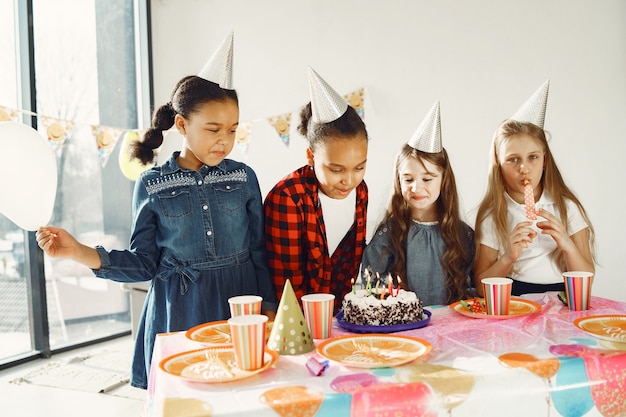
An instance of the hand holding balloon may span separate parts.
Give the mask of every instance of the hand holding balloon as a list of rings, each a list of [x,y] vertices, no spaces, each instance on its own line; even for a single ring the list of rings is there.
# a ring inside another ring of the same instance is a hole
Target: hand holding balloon
[[[68,258],[80,263],[92,269],[99,269],[101,265],[100,257],[96,250],[77,241],[72,235],[62,228],[50,227],[40,227],[36,233],[36,240],[40,248],[50,257],[64,258]]]

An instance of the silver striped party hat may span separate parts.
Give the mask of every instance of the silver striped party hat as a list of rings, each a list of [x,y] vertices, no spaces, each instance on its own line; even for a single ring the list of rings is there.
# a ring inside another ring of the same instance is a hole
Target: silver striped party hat
[[[198,74],[198,76],[212,82],[219,84],[220,87],[226,89],[233,89],[232,85],[233,63],[233,52],[234,34],[232,30],[221,45],[209,59]]]
[[[346,100],[340,95],[309,66],[309,88],[312,111],[312,120],[316,123],[328,123],[336,120],[344,114],[348,107]]]
[[[549,87],[549,78],[542,85],[517,111],[510,119],[521,122],[529,122],[543,129],[544,125],[547,102]]]
[[[438,100],[431,109],[418,128],[408,142],[408,145],[417,150],[428,153],[437,153],[442,151],[442,141],[440,115],[440,104]]]

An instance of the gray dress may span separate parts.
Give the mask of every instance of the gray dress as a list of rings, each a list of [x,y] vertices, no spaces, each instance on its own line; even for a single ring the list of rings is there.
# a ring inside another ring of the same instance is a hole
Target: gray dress
[[[445,275],[441,261],[445,246],[441,236],[440,226],[438,222],[423,223],[412,221],[407,236],[406,260],[407,277],[400,277],[407,282],[408,288],[417,294],[425,306],[446,304],[447,295],[445,285]],[[387,223],[381,224],[365,249],[362,260],[362,269],[369,268],[374,275],[378,272],[384,278],[389,272],[397,256],[391,240],[391,233]],[[474,241],[474,230],[463,222],[462,229],[463,243],[466,251],[470,254],[473,261],[475,252]],[[468,287],[471,283],[470,277],[472,266],[471,262],[467,267]]]

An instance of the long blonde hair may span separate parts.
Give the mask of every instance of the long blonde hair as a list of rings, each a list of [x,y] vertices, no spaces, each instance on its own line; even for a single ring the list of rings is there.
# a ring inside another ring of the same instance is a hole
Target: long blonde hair
[[[482,233],[481,228],[482,224],[489,216],[493,217],[494,226],[499,245],[502,250],[507,250],[509,232],[507,222],[508,218],[505,183],[500,167],[498,153],[500,146],[504,141],[513,140],[520,135],[528,135],[536,139],[544,149],[545,166],[541,181],[542,189],[553,198],[560,213],[561,222],[567,227],[568,223],[568,215],[566,207],[567,200],[572,201],[579,209],[589,229],[590,243],[593,258],[595,262],[595,233],[590,220],[581,202],[565,183],[550,150],[545,131],[532,123],[506,120],[498,128],[494,134],[490,156],[490,162],[487,189],[478,209],[475,228],[477,247],[481,243]],[[555,260],[560,267],[564,267],[564,260],[559,250]]]

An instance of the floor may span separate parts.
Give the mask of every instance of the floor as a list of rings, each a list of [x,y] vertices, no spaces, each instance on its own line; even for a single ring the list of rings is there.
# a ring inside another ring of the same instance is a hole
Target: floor
[[[0,402],[2,406],[2,415],[9,417],[70,417],[87,415],[91,417],[142,417],[145,391],[128,386],[120,388],[131,394],[132,398],[113,395],[99,394],[26,384],[14,384],[9,382],[52,361],[63,361],[90,350],[106,348],[117,349],[126,348],[130,349],[133,343],[132,336],[127,336],[110,341],[57,355],[50,359],[42,359],[5,370],[0,371]]]

